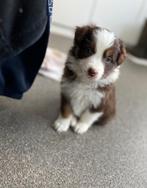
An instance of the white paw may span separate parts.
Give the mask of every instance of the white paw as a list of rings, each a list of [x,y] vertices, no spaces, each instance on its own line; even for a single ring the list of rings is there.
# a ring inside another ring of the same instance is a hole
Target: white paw
[[[70,125],[70,121],[69,117],[68,119],[60,117],[55,121],[54,126],[54,128],[59,132],[65,132],[69,129]]]
[[[89,125],[85,123],[80,122],[78,123],[74,126],[74,131],[79,134],[83,134],[84,133],[88,130],[90,126]]]
[[[77,118],[73,116],[71,120],[71,127],[75,127],[77,123]]]

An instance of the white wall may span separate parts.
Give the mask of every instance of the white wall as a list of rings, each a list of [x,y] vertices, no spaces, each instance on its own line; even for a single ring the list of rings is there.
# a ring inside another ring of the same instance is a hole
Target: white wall
[[[107,27],[112,30],[118,35],[125,41],[129,43],[135,43],[138,38],[138,36],[140,32],[141,26],[140,19],[141,15],[140,12],[143,7],[142,6],[143,2],[144,4],[144,0],[98,0],[97,3],[96,9],[94,13],[94,22],[104,26],[105,27]]]
[[[128,43],[134,44],[137,42],[145,17],[147,17],[147,0],[54,0],[53,22],[52,27],[52,32],[72,37],[75,26],[80,25],[92,23],[96,23],[98,25],[108,28],[113,31],[121,38]]]

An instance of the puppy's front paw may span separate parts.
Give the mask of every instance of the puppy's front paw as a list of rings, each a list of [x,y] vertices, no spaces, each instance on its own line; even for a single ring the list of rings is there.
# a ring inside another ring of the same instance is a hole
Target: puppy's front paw
[[[90,126],[86,123],[80,122],[78,122],[74,127],[74,131],[79,134],[83,134],[84,133],[88,130]]]
[[[68,118],[59,117],[55,122],[54,124],[54,128],[59,132],[65,132],[69,129],[70,125],[70,119]]]
[[[71,120],[71,127],[75,127],[77,123],[77,118],[73,116]]]

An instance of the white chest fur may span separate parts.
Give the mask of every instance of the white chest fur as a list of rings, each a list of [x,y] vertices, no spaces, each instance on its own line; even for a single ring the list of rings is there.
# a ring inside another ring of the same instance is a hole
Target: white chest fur
[[[104,94],[100,92],[96,89],[90,85],[82,83],[74,82],[72,83],[64,83],[62,87],[62,92],[69,98],[73,111],[75,115],[80,116],[81,113],[89,107],[93,105],[93,106],[97,107],[100,104],[101,100],[104,96]]]

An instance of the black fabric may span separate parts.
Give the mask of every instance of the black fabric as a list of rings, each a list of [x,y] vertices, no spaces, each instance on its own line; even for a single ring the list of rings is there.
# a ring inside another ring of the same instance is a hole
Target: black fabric
[[[31,86],[40,67],[44,57],[47,45],[49,32],[50,19],[48,13],[48,1],[44,0],[40,1],[41,0],[6,0],[4,1],[0,0],[0,95],[16,98],[18,99],[22,97],[23,93],[28,90]]]
[[[0,0],[0,61],[9,56],[15,55],[19,53],[26,48],[32,44],[38,39],[39,39],[45,29],[46,24],[48,15],[47,8],[48,5],[47,0]]]

